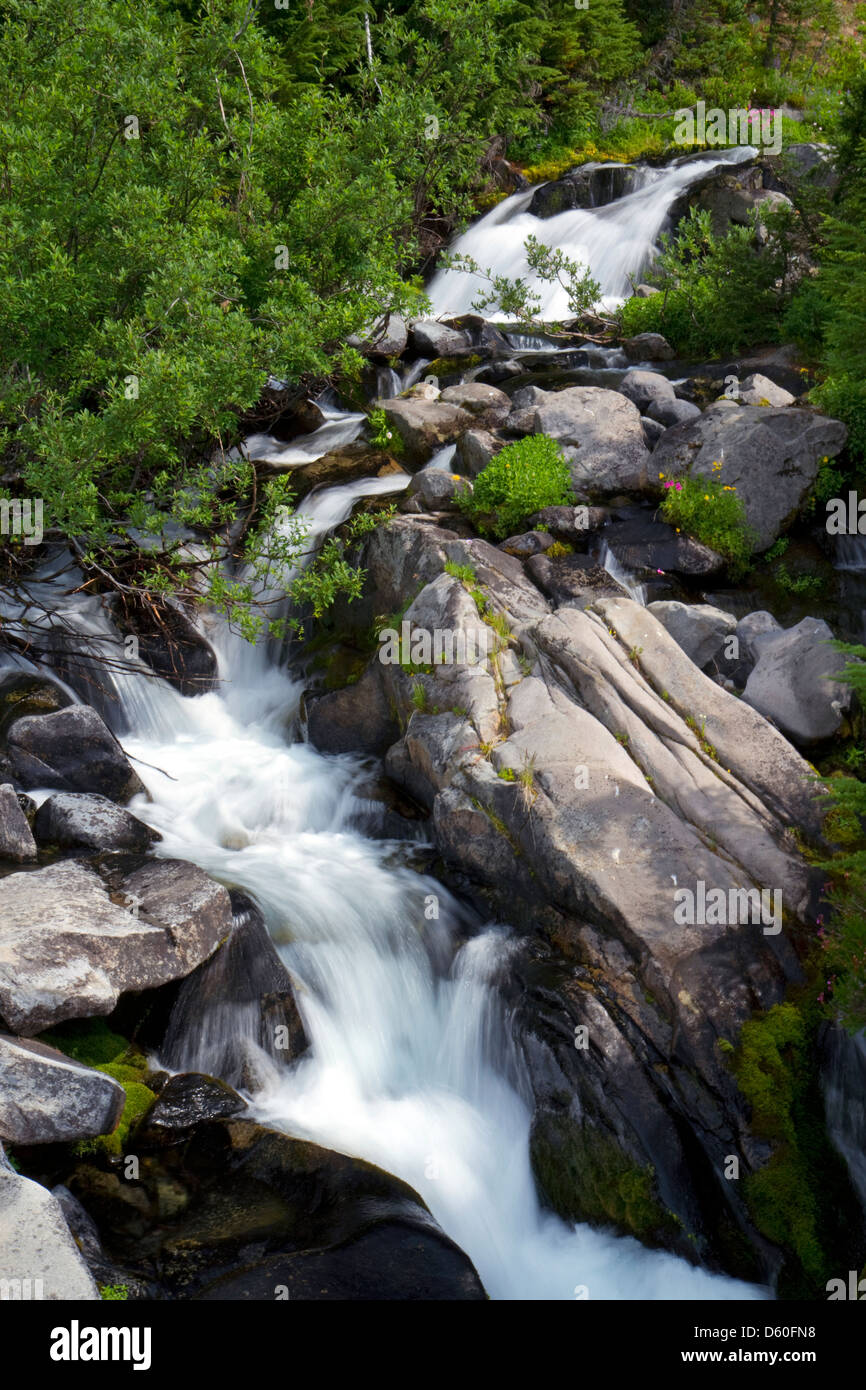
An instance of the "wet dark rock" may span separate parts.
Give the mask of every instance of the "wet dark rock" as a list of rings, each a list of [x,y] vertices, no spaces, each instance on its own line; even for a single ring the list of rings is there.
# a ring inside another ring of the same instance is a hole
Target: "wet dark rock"
[[[368,477],[379,477],[400,471],[400,464],[386,451],[374,447],[360,439],[332,451],[309,463],[291,470],[293,497],[300,501],[316,488],[334,486],[359,480]]]
[[[86,705],[70,705],[51,714],[25,716],[15,720],[7,732],[7,760],[14,774],[23,785],[33,787],[49,787],[67,791],[94,792],[123,803],[145,789],[119,744],[98,714]]]
[[[725,567],[725,559],[692,537],[677,533],[676,528],[654,518],[652,513],[644,511],[626,519],[609,523],[602,533],[605,540],[621,564],[632,571],[644,569],[687,577],[706,577],[721,573]]]
[[[337,1153],[241,1118],[200,1123],[186,1143],[153,1150],[142,1144],[141,1180],[135,1185],[82,1163],[67,1183],[95,1221],[107,1253],[142,1278],[157,1281],[165,1297],[216,1300],[291,1297],[318,1299],[482,1299],[485,1294],[471,1262],[438,1227],[417,1194],[403,1182],[362,1160]]]
[[[636,166],[624,164],[592,161],[567,172],[559,179],[543,184],[536,191],[527,210],[534,216],[545,219],[576,208],[587,208],[604,206],[632,191],[637,173]]]
[[[307,732],[311,744],[322,752],[329,753],[355,752],[375,755],[384,753],[397,736],[398,726],[382,683],[381,673],[376,664],[370,664],[355,683],[336,691],[308,696],[306,700]]]
[[[274,946],[259,908],[246,894],[234,889],[231,895],[233,916],[230,933],[216,952],[184,980],[178,989],[163,1038],[157,1047],[161,1061],[173,1069],[206,1074],[232,1086],[248,1086],[259,1073],[262,1053],[276,1062],[287,1063],[299,1058],[309,1045],[295,998],[293,983]]]
[[[247,1108],[246,1102],[226,1082],[214,1077],[196,1073],[180,1073],[168,1079],[151,1107],[142,1118],[135,1130],[135,1143],[147,1146],[157,1146],[183,1142],[198,1125],[206,1121],[231,1118],[240,1114]]]
[[[25,716],[50,714],[72,705],[75,701],[60,685],[49,678],[15,671],[4,671],[0,677],[0,741],[4,738],[12,724]]]
[[[625,595],[626,591],[603,567],[584,556],[572,555],[551,561],[545,554],[537,554],[529,559],[526,564],[527,572],[545,595],[556,605],[575,605],[584,607],[599,597]]]

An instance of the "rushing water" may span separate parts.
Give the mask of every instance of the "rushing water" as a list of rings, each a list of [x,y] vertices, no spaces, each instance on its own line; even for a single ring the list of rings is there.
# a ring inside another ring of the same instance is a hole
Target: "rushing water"
[[[504,925],[478,926],[442,885],[410,868],[407,845],[367,835],[366,767],[356,757],[320,755],[297,738],[301,684],[272,660],[267,644],[246,644],[211,614],[202,624],[219,657],[220,688],[192,699],[134,669],[106,675],[124,715],[116,726],[149,791],[131,809],[162,834],[156,853],[191,860],[228,885],[242,888],[257,901],[292,979],[312,1048],[294,1065],[265,1064],[265,1083],[252,1099],[255,1112],[267,1123],[379,1164],[417,1188],[444,1229],[470,1255],[491,1297],[522,1299],[732,1299],[765,1297],[766,1291],[720,1277],[611,1233],[567,1225],[539,1206],[529,1160],[530,1105],[518,1049],[496,980],[507,967],[513,941]],[[555,244],[584,252],[608,293],[621,293],[623,267],[638,267],[669,201],[703,166],[663,172],[610,210],[566,214],[545,224]],[[285,446],[267,436],[247,442],[251,456],[299,466],[358,433],[362,418],[327,410],[325,422],[314,434]],[[526,194],[505,203],[468,235],[486,263],[517,272]],[[358,497],[404,488],[406,475],[356,483],[310,496],[303,505],[310,547],[348,516]],[[45,583],[41,595],[94,650],[118,639],[96,599],[72,594],[68,577]],[[461,302],[451,303],[456,282],[439,276],[433,287],[440,307],[465,308],[472,292],[463,280]],[[267,596],[280,591],[291,575],[273,574]],[[451,455],[443,450],[433,466],[447,466]],[[562,312],[554,293],[545,311]]]
[[[719,163],[741,163],[757,152],[751,147],[741,147],[660,168],[640,170],[643,181],[639,188],[602,208],[569,210],[543,220],[527,212],[535,189],[512,195],[475,224],[450,249],[456,254],[471,257],[482,270],[511,279],[523,278],[541,301],[539,317],[550,322],[571,318],[566,290],[560,284],[541,282],[527,264],[524,244],[529,234],[589,268],[601,287],[602,301],[609,308],[629,293],[630,277],[638,278],[650,260],[668,209],[677,195]],[[468,313],[478,292],[490,286],[477,276],[445,269],[435,276],[428,290],[436,315]]]
[[[490,1294],[500,1298],[570,1299],[584,1285],[592,1298],[737,1298],[758,1292],[587,1226],[572,1229],[539,1208],[529,1162],[529,1112],[508,1022],[495,988],[495,976],[507,963],[510,942],[504,928],[488,927],[458,948],[465,926],[459,906],[439,883],[407,868],[399,845],[363,835],[362,765],[350,757],[325,757],[289,738],[301,686],[224,631],[210,630],[220,655],[223,689],[189,700],[152,681],[134,711],[139,727],[125,740],[153,799],[140,798],[131,809],[163,834],[158,853],[192,860],[229,885],[242,887],[256,898],[294,980],[312,1052],[293,1067],[275,1069],[253,1103],[264,1122],[378,1163],[419,1190],[444,1228],[473,1259]],[[342,508],[325,492],[315,521]]]

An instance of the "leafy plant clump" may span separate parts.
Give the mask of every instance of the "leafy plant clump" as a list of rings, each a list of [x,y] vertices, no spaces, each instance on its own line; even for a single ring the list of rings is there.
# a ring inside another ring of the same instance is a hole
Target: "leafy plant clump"
[[[497,454],[477,477],[473,493],[459,498],[459,505],[482,533],[503,539],[519,530],[529,516],[545,507],[574,503],[569,467],[557,443],[546,435],[533,435],[508,445]]]
[[[722,483],[719,479],[684,475],[680,477],[667,479],[660,475],[663,491],[660,512],[666,522],[694,537],[724,557],[735,575],[744,571],[755,544],[755,535],[747,523],[744,505],[733,487]]]
[[[715,234],[708,211],[694,209],[679,225],[675,237],[662,237],[662,252],[646,279],[662,292],[644,299],[635,297],[625,301],[620,311],[621,330],[624,336],[650,331],[662,333],[681,355],[720,355],[757,342],[775,340],[779,335],[781,318],[788,302],[787,284],[794,215],[789,209],[761,215],[768,236],[764,245],[757,245],[755,227],[732,227],[723,237]]]

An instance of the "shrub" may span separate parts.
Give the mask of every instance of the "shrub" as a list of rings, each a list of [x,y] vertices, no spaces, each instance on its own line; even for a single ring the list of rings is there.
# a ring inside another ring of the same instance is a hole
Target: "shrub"
[[[664,479],[662,474],[664,492],[660,512],[665,521],[701,541],[726,559],[735,573],[744,571],[757,538],[747,524],[744,505],[734,489],[714,478],[684,476],[676,479]]]
[[[645,299],[629,298],[620,309],[621,330],[625,336],[647,331],[661,332],[681,354],[714,355],[735,351],[754,342],[778,338],[780,315],[784,307],[784,291],[778,287],[785,284],[793,218],[788,210],[761,217],[770,232],[767,244],[759,249],[755,244],[755,227],[733,227],[723,236],[714,235],[709,212],[694,210],[679,225],[675,239],[662,237],[662,253],[645,279],[664,292]]]
[[[556,442],[546,435],[534,435],[507,446],[485,467],[476,480],[473,494],[458,499],[461,509],[469,515],[480,531],[500,539],[515,533],[533,513],[545,507],[567,504],[574,501],[568,464]]]

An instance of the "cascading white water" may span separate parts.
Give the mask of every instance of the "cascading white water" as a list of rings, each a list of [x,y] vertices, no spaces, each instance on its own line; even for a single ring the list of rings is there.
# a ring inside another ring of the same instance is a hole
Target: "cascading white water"
[[[358,438],[367,419],[366,414],[348,412],[321,404],[320,409],[325,421],[316,431],[286,443],[278,440],[267,434],[250,435],[244,442],[244,452],[251,460],[266,462],[275,467],[286,468],[299,467],[314,461]]]
[[[639,276],[649,262],[666,214],[677,195],[717,164],[743,162],[757,152],[753,147],[740,147],[662,168],[643,170],[643,186],[601,208],[569,210],[543,220],[527,212],[535,189],[513,195],[476,223],[449,248],[452,253],[472,258],[484,272],[526,281],[541,300],[540,319],[560,322],[571,317],[565,288],[540,281],[528,265],[523,244],[530,235],[588,267],[601,287],[602,303],[610,308],[629,293],[629,276]],[[490,288],[480,277],[453,270],[437,272],[427,290],[437,316],[468,313],[478,292]]]
[[[645,606],[648,592],[646,584],[637,581],[632,571],[626,568],[618,559],[605,540],[602,540],[599,552],[599,561],[601,565],[613,579],[621,585],[635,601]]]
[[[273,1126],[372,1161],[416,1187],[448,1234],[469,1254],[493,1298],[567,1300],[584,1288],[592,1299],[760,1299],[766,1292],[692,1267],[678,1258],[589,1227],[570,1227],[539,1207],[529,1160],[530,1113],[515,1044],[494,982],[513,949],[506,929],[490,926],[456,948],[470,926],[461,907],[439,882],[406,866],[407,845],[364,835],[363,764],[353,756],[326,757],[290,738],[302,686],[268,660],[266,643],[251,647],[211,614],[203,625],[219,656],[220,688],[192,699],[135,669],[115,672],[111,678],[131,730],[122,739],[150,793],[132,802],[133,812],[162,833],[158,854],[191,860],[228,885],[244,888],[258,902],[293,980],[312,1050],[292,1067],[263,1063],[267,1080],[253,1099],[254,1113]],[[405,487],[406,477],[369,480],[311,495],[304,504],[312,542],[345,518],[358,496]],[[55,598],[79,632],[96,640],[119,640],[96,600]]]
[[[489,928],[458,951],[444,976],[434,966],[448,957],[461,912],[440,883],[414,873],[401,862],[400,844],[369,839],[360,831],[359,762],[349,757],[323,757],[305,745],[285,741],[301,688],[274,668],[264,677],[255,653],[210,631],[219,648],[223,690],[185,701],[161,684],[147,684],[147,699],[170,708],[170,717],[150,719],[148,729],[125,739],[154,800],[139,799],[131,808],[163,835],[158,853],[192,860],[226,883],[242,887],[257,899],[298,989],[298,1000],[312,1044],[312,1053],[290,1069],[275,1070],[253,1103],[264,1122],[371,1160],[419,1189],[439,1222],[471,1257],[492,1297],[569,1300],[578,1286],[588,1286],[591,1298],[735,1298],[760,1296],[762,1292],[691,1267],[682,1260],[585,1227],[570,1228],[539,1208],[529,1163],[529,1111],[516,1086],[513,1044],[492,981],[510,950],[505,931]],[[440,917],[428,921],[425,911],[435,898]],[[171,739],[150,733],[174,724]]]
[[[293,1067],[267,1069],[268,1080],[252,1100],[257,1114],[267,1123],[379,1164],[417,1188],[447,1233],[468,1253],[493,1298],[568,1300],[587,1289],[590,1299],[734,1299],[767,1297],[767,1291],[697,1269],[685,1261],[606,1232],[567,1225],[540,1207],[529,1161],[530,1111],[514,1039],[495,982],[513,947],[507,929],[490,926],[456,948],[468,925],[461,908],[441,884],[408,868],[405,845],[364,835],[363,765],[358,758],[323,756],[291,737],[303,687],[271,661],[266,641],[250,646],[213,614],[201,622],[219,657],[220,687],[191,700],[136,668],[108,674],[130,730],[121,739],[149,791],[130,808],[163,835],[155,852],[192,861],[228,885],[243,888],[257,901],[292,977],[312,1049]],[[611,294],[627,270],[640,268],[673,195],[703,169],[691,164],[688,173],[660,173],[646,188],[608,209],[564,215],[545,224],[545,239],[581,254]],[[541,224],[524,213],[527,194],[500,206],[467,236],[465,249],[503,273],[519,274],[523,237]],[[301,465],[358,436],[365,417],[324,408],[325,422],[315,433],[286,445],[264,435],[246,441],[249,455],[285,466]],[[409,481],[403,474],[313,493],[302,505],[309,548],[348,516],[358,497],[397,491]],[[48,581],[45,596],[89,642],[119,641],[97,599],[64,596]],[[433,283],[438,308],[465,309],[474,292],[467,277],[444,277]],[[269,593],[286,586],[290,573],[269,576]],[[544,310],[555,317],[564,311],[555,291]],[[634,217],[638,228],[626,239],[625,223]],[[445,450],[433,463],[448,465]]]

